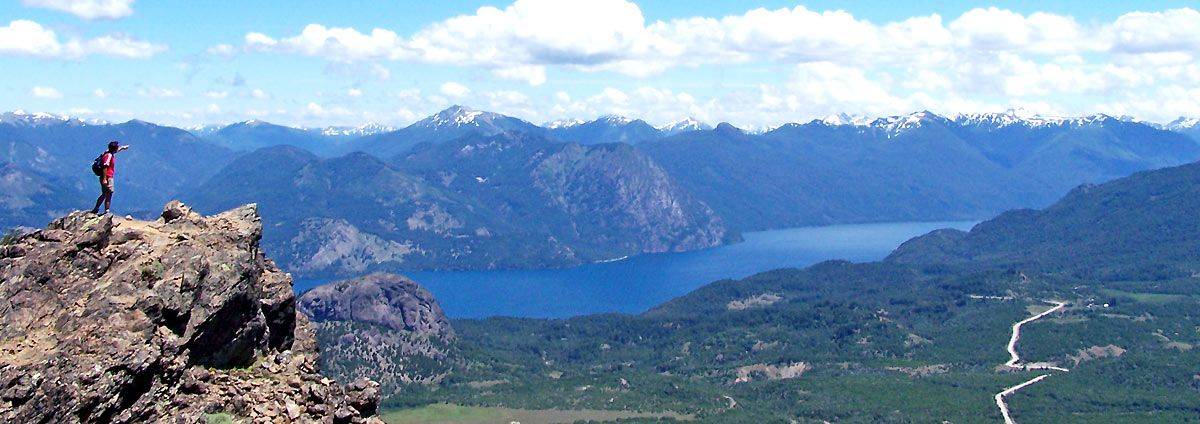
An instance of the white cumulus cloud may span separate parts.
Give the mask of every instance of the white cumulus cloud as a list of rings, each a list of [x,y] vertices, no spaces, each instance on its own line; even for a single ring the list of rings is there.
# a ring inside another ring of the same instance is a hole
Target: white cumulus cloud
[[[30,95],[36,98],[47,99],[61,99],[63,96],[61,92],[57,89],[53,87],[43,86],[35,86],[30,91]]]
[[[1081,23],[1071,16],[1041,12],[1023,14],[995,7],[972,9],[946,23],[940,15],[915,16],[893,22],[875,23],[841,10],[817,11],[802,6],[774,9],[761,8],[721,17],[698,16],[648,22],[637,4],[626,0],[518,0],[505,7],[482,7],[472,13],[435,22],[407,36],[380,27],[368,31],[311,24],[292,37],[276,38],[256,31],[245,35],[247,49],[324,57],[332,61],[395,60],[482,67],[498,78],[543,85],[549,66],[586,71],[610,71],[641,78],[681,66],[728,65],[767,61],[790,63],[828,62],[865,68],[895,66],[922,68],[951,66],[1002,53],[1046,56],[1122,52],[1194,52],[1200,48],[1200,11],[1190,9],[1128,13],[1109,23]]]
[[[1114,51],[1123,53],[1200,52],[1200,11],[1188,8],[1183,8],[1157,12],[1133,12],[1122,15],[1107,29],[1106,34],[1111,40]]]
[[[143,97],[151,99],[161,99],[178,98],[183,96],[183,94],[180,90],[172,88],[150,87],[139,89],[138,94]]]
[[[54,31],[35,22],[27,20],[14,20],[6,26],[0,26],[0,54],[7,54],[46,58],[69,59],[79,59],[92,55],[101,55],[139,59],[151,57],[166,50],[166,46],[160,45],[123,35],[107,35],[90,39],[69,39],[62,42]]]
[[[1200,84],[1200,13],[1194,8],[1129,12],[1113,18],[1082,18],[1063,13],[1014,11],[999,7],[977,7],[952,17],[926,13],[879,21],[843,10],[823,10],[806,7],[750,8],[720,16],[689,16],[649,21],[638,4],[628,0],[516,0],[428,23],[412,31],[314,23],[279,32],[247,31],[240,43],[214,45],[206,53],[226,57],[241,53],[294,55],[326,59],[325,75],[346,77],[353,88],[370,79],[390,79],[389,61],[467,68],[472,87],[452,81],[401,94],[405,104],[391,106],[384,116],[406,116],[469,100],[530,119],[591,116],[612,112],[666,121],[689,115],[714,122],[729,120],[757,126],[772,121],[799,121],[841,112],[883,115],[926,109],[946,114],[1021,106],[1042,111],[1091,113],[1095,107],[1149,118],[1195,110],[1194,101],[1179,93],[1193,93]],[[0,54],[73,59],[89,56],[148,57],[166,48],[119,34],[87,38],[66,38],[32,21],[15,20],[0,29]],[[607,74],[589,79],[585,86],[602,87],[590,93],[550,85],[552,79],[581,72]],[[305,110],[303,101],[293,114],[335,117],[332,103]],[[642,86],[658,79],[630,80],[666,73],[663,87]],[[266,92],[241,88],[238,95],[267,99]],[[513,82],[550,89],[513,90]],[[345,98],[362,96],[358,88],[344,89]],[[718,88],[695,89],[710,82]]]
[[[462,98],[469,94],[471,90],[466,86],[456,82],[447,82],[441,85],[440,90],[441,93],[449,97],[456,98]]]
[[[1049,54],[1090,50],[1097,50],[1102,48],[1094,34],[1089,33],[1071,17],[1067,16],[1037,12],[1027,16],[1007,10],[992,7],[985,9],[979,8],[968,11],[948,25],[958,46],[969,50],[990,51],[1024,51],[1042,54]]]
[[[805,115],[814,116],[841,113],[854,113],[876,115],[905,112],[910,106],[890,92],[887,85],[860,69],[828,62],[814,62],[797,65],[792,81],[788,85],[791,91],[785,99],[786,107],[793,110],[803,111]]]
[[[91,20],[96,19],[116,19],[128,16],[133,13],[132,6],[135,0],[21,0],[25,6],[55,10],[69,13],[83,19]]]
[[[337,61],[350,61],[383,58],[395,58],[403,51],[399,50],[401,39],[395,32],[377,28],[366,35],[352,28],[333,28],[317,24],[310,24],[305,27],[299,35],[278,40],[261,33],[250,33],[245,36],[246,45],[249,50],[300,54],[310,56],[318,56]]]

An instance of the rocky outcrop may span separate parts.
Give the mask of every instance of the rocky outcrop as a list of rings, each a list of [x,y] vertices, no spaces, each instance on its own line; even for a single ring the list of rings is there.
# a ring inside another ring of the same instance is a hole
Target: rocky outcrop
[[[1110,344],[1105,346],[1094,346],[1087,348],[1078,350],[1076,355],[1067,355],[1067,359],[1073,362],[1074,366],[1078,366],[1080,363],[1105,358],[1114,357],[1120,357],[1128,351],[1120,346]]]
[[[730,300],[726,305],[726,309],[734,311],[738,311],[756,308],[766,307],[775,304],[784,298],[773,293],[763,293],[743,299]]]
[[[600,241],[615,245],[623,245],[626,253],[655,253],[701,249],[719,245],[726,241],[737,239],[729,234],[721,219],[705,204],[680,187],[658,164],[632,147],[620,144],[599,146],[566,145],[541,160],[532,171],[533,187],[541,191],[552,206],[580,224],[576,230],[583,244]]]
[[[730,384],[745,383],[758,380],[780,380],[797,378],[806,372],[812,369],[811,365],[805,362],[798,362],[789,364],[756,364],[739,367],[734,370],[736,377]]]
[[[310,218],[303,221],[296,236],[280,247],[279,254],[281,265],[291,272],[299,274],[327,272],[342,275],[361,274],[369,268],[376,265],[399,266],[405,264],[407,256],[423,253],[409,241],[403,243],[385,239],[363,231],[343,219]]]
[[[210,217],[202,217],[178,202],[171,202],[156,222],[146,222],[75,212],[0,248],[0,422],[198,422],[207,414],[222,414],[255,421],[372,422],[379,396],[376,384],[363,380],[345,388],[317,374],[315,332],[296,311],[291,279],[258,251],[263,229],[255,206],[249,205]]]
[[[322,350],[321,365],[324,373],[346,382],[367,378],[380,382],[384,394],[392,394],[403,384],[436,382],[449,374],[452,360],[451,348],[455,335],[444,313],[430,292],[406,277],[390,274],[374,274],[356,279],[332,283],[312,289],[301,296],[298,305],[299,310],[313,320]]]
[[[430,292],[408,278],[393,274],[378,273],[359,278],[332,283],[317,287],[303,294],[299,302],[299,309],[315,322],[336,321],[352,321],[379,325],[398,331],[406,331],[422,337],[453,338],[453,331],[439,304]]]

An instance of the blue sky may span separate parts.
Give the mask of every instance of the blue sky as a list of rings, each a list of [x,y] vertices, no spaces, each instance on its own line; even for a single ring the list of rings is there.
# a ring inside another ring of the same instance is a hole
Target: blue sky
[[[728,121],[744,127],[762,127],[844,113],[879,117],[925,109],[944,114],[1002,111],[1015,106],[1032,113],[1067,115],[1105,113],[1161,122],[1200,114],[1200,15],[1192,1],[1120,2],[966,2],[824,1],[802,2],[566,0],[472,1],[256,1],[11,0],[0,2],[0,110],[44,111],[114,121],[136,118],[180,126],[257,119],[302,126],[353,125],[374,122],[401,126],[455,103],[517,116],[536,122],[613,113],[641,117],[660,125],[689,115],[711,123]]]

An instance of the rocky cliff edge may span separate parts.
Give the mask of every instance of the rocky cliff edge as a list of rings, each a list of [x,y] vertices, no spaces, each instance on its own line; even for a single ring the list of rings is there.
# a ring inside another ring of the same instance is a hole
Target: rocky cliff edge
[[[75,212],[0,247],[0,422],[203,422],[208,417],[227,415],[237,421],[266,422],[377,422],[378,386],[366,379],[343,386],[317,374],[317,351],[312,326],[296,310],[291,279],[258,251],[263,229],[255,205],[248,205],[206,218],[177,202],[168,203],[158,221],[148,222]]]

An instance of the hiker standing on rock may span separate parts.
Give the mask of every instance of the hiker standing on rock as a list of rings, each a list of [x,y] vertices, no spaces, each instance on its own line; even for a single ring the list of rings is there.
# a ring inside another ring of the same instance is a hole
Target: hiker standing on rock
[[[129,145],[122,145],[117,141],[110,141],[106,151],[94,160],[92,167],[93,173],[98,176],[101,188],[101,194],[97,199],[94,207],[91,213],[98,214],[101,206],[103,203],[105,215],[109,213],[112,195],[114,191],[115,159],[115,153],[128,149]]]

